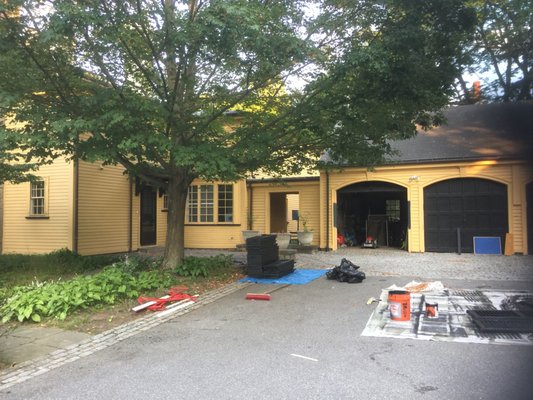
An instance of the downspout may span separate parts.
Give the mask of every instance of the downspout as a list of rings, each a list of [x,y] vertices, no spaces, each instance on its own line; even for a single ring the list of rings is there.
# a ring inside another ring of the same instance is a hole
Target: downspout
[[[77,157],[74,159],[73,184],[73,221],[72,244],[72,251],[77,254],[78,251],[78,241],[79,236],[78,232],[79,228],[79,160]]]
[[[133,238],[132,239],[133,231],[133,221],[132,223],[133,215],[133,181],[132,177],[128,173],[129,189],[129,213],[128,234],[128,252],[130,253],[132,252],[132,248]]]
[[[330,251],[329,240],[330,240],[329,236],[330,220],[330,216],[329,212],[330,208],[329,203],[329,188],[330,184],[329,179],[329,172],[330,171],[326,170],[326,248],[326,252]]]
[[[253,183],[249,182],[247,183],[249,194],[249,203],[248,207],[247,216],[246,229],[251,230],[253,229],[253,215],[252,211],[253,199],[253,191],[252,184]]]

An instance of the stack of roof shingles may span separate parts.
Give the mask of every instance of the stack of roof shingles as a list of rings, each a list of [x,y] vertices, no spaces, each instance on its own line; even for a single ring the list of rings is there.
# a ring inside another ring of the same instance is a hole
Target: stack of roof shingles
[[[247,260],[247,272],[250,277],[259,278],[278,278],[286,275],[294,271],[294,260],[279,260],[279,249],[277,244],[275,235],[259,235],[246,240]]]

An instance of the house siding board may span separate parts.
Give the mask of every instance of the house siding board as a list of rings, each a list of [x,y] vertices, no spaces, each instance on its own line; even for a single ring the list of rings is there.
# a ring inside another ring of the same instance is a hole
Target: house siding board
[[[80,254],[86,255],[127,252],[129,244],[129,186],[128,176],[124,174],[124,168],[120,166],[102,166],[97,163],[79,162],[78,188],[78,250]]]
[[[15,253],[30,254],[45,253],[64,248],[72,249],[73,218],[73,164],[61,158],[56,160],[51,164],[42,166],[35,174],[45,179],[47,185],[46,196],[48,215],[48,219],[28,219],[30,196],[30,183],[13,184],[5,183],[4,188],[4,206],[3,253]]]
[[[234,248],[239,244],[243,243],[242,230],[246,229],[247,219],[247,199],[246,184],[244,179],[233,183],[233,221],[231,224],[217,223],[203,225],[186,224],[185,229],[185,248],[198,248],[227,249]],[[192,185],[211,184],[222,184],[222,182],[207,182],[199,180],[195,180]],[[217,208],[217,190],[215,187],[215,202],[214,207]]]
[[[233,223],[229,224],[217,224],[216,222],[207,224],[190,224],[186,222],[185,231],[185,248],[191,248],[220,249],[230,249],[235,248],[238,244],[243,243],[242,235],[242,231],[246,226],[247,195],[246,192],[245,180],[234,182],[233,207]],[[157,246],[165,246],[166,241],[167,223],[167,212],[162,211],[163,203],[163,198],[158,196],[158,203],[157,228],[158,232],[157,241]],[[194,180],[192,185],[212,184],[216,185],[222,182],[208,182],[201,180]],[[216,200],[217,200],[216,193],[214,207],[217,207]],[[139,221],[138,216],[135,220]]]
[[[312,244],[316,246],[320,245],[320,219],[321,215],[320,210],[320,181],[303,181],[301,182],[292,182],[285,185],[263,184],[253,184],[253,207],[252,211],[254,219],[253,228],[259,230],[263,233],[271,233],[270,228],[270,193],[299,193],[299,211],[300,215],[307,216],[309,221],[308,228],[314,232]],[[300,230],[303,229],[300,222]]]
[[[156,215],[157,220],[156,223],[157,234],[156,241],[157,246],[164,246],[166,242],[167,224],[167,220],[168,212],[163,209],[163,196],[157,196]]]
[[[330,197],[336,200],[336,191],[348,185],[359,182],[376,180],[393,183],[407,188],[407,193],[411,206],[411,227],[408,238],[409,244],[408,250],[412,252],[425,252],[424,233],[424,188],[434,183],[448,179],[469,177],[493,180],[508,185],[509,232],[513,234],[515,252],[522,253],[527,251],[525,232],[523,225],[526,218],[522,200],[515,198],[519,195],[523,197],[522,193],[524,184],[533,179],[533,173],[530,168],[525,162],[511,161],[498,161],[489,160],[466,163],[384,166],[378,167],[371,171],[360,168],[347,168],[339,172],[331,172],[330,177]],[[330,218],[330,246],[336,249],[335,230],[333,222]],[[325,174],[321,178],[321,188],[325,185]],[[322,220],[325,224],[325,215],[323,211]],[[324,234],[326,229],[322,229],[320,234]]]

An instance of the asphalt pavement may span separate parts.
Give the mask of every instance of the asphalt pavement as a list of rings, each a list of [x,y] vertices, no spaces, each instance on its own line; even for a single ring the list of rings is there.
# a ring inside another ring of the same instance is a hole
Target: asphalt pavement
[[[189,312],[134,334],[125,339],[61,366],[36,372],[31,378],[0,391],[1,399],[308,399],[393,399],[397,398],[424,399],[530,399],[533,392],[531,381],[533,374],[533,345],[506,345],[476,344],[367,337],[360,336],[376,305],[366,305],[367,298],[380,296],[381,290],[394,284],[403,285],[424,275],[415,271],[410,275],[390,269],[370,274],[362,284],[347,284],[320,278],[308,284],[282,287],[271,293],[271,301],[245,300],[246,292],[265,292],[279,286],[254,285],[241,288]],[[511,290],[531,290],[532,281],[521,277],[513,281],[512,266],[508,268],[509,279],[488,280],[470,279],[448,279],[443,272],[441,281],[448,288]],[[501,261],[501,257],[484,259],[481,266]],[[522,257],[520,271],[530,263],[532,257]]]

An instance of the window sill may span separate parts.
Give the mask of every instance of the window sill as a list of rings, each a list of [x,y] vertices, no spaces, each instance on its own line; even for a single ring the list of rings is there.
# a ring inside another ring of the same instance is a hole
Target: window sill
[[[51,218],[47,215],[30,215],[25,217],[27,219],[48,219]]]

